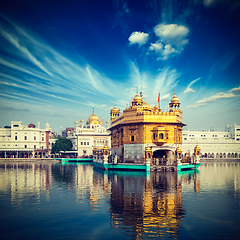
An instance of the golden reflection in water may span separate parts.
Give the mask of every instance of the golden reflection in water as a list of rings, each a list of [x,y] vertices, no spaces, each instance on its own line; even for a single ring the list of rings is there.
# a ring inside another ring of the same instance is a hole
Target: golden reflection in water
[[[101,171],[94,169],[91,165],[77,164],[70,164],[32,163],[14,163],[0,163],[0,191],[2,195],[6,194],[10,195],[11,202],[14,207],[21,208],[23,200],[27,200],[33,204],[39,204],[42,198],[51,199],[51,190],[55,187],[60,188],[63,194],[69,191],[73,192],[74,199],[77,204],[87,203],[90,207],[89,211],[98,211],[100,208],[110,212],[110,224],[117,234],[118,230],[135,239],[141,239],[145,237],[158,237],[169,235],[173,238],[178,237],[182,219],[184,218],[185,212],[182,202],[182,188],[186,191],[194,189],[195,193],[200,195],[201,189],[211,192],[215,189],[219,190],[226,189],[227,184],[232,186],[235,196],[240,197],[240,188],[239,179],[240,163],[215,163],[203,164],[203,168],[198,171],[176,172],[151,172],[150,176],[145,173],[121,172],[113,172]]]
[[[177,237],[181,221],[184,214],[181,203],[182,200],[181,183],[177,181],[177,173],[162,173],[152,172],[150,179],[142,177],[142,178],[126,178],[117,177],[117,180],[113,184],[111,192],[111,204],[110,208],[112,225],[116,228],[120,225],[125,225],[127,234],[128,234],[137,239],[141,239],[143,237],[159,237],[164,235],[167,233],[173,237]]]
[[[144,237],[160,237],[168,234],[173,238],[177,238],[181,224],[181,221],[185,214],[185,212],[182,206],[182,183],[189,184],[194,182],[194,188],[197,193],[200,189],[200,181],[198,177],[198,172],[193,171],[178,174],[177,172],[151,172],[150,178],[146,177],[131,177],[131,172],[128,177],[115,174],[114,179],[112,183],[110,207],[111,217],[111,223],[115,229],[121,227],[125,230],[127,235],[137,239],[141,239]]]
[[[112,227],[116,229],[116,231],[120,228],[124,233],[137,239],[144,237],[160,237],[169,234],[175,239],[179,234],[179,229],[185,212],[182,206],[182,184],[190,184],[194,180],[194,190],[199,193],[200,183],[197,174],[193,173],[178,174],[177,172],[153,172],[148,176],[144,173],[135,173],[131,172],[125,173],[115,173],[94,170],[92,166],[81,164],[71,164],[23,163],[10,163],[8,164],[0,164],[0,190],[3,192],[11,191],[11,198],[12,204],[17,204],[20,206],[23,199],[28,199],[32,198],[36,201],[40,201],[42,197],[50,198],[50,191],[53,185],[58,182],[61,190],[72,191],[75,195],[75,200],[78,205],[87,201],[91,211],[98,211],[105,203],[109,208]]]

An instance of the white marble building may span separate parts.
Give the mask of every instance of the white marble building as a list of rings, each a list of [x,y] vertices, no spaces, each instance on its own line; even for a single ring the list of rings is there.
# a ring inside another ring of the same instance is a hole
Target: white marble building
[[[45,125],[45,129],[40,129],[40,125],[39,122],[37,127],[32,123],[27,126],[22,123],[22,121],[11,121],[11,125],[10,128],[0,128],[0,157],[4,158],[7,157],[16,157],[14,158],[23,157],[43,157],[49,155],[49,134],[51,130],[48,123]]]
[[[93,152],[93,148],[103,148],[106,144],[110,149],[111,147],[111,139],[110,135],[111,133],[104,127],[102,122],[94,112],[94,108],[93,107],[93,112],[89,118],[85,126],[83,118],[80,122],[80,126],[76,120],[75,123],[75,132],[71,134],[68,138],[72,140],[73,146],[73,151],[77,151],[77,155],[80,157],[85,156],[91,156]],[[108,128],[109,121],[107,121],[107,126]]]
[[[194,145],[198,144],[201,149],[202,155],[207,158],[240,158],[240,126],[236,124],[232,126],[227,126],[224,132],[218,131],[195,131],[183,130],[182,135],[182,143],[181,148],[183,153],[190,152],[191,156],[193,153]]]

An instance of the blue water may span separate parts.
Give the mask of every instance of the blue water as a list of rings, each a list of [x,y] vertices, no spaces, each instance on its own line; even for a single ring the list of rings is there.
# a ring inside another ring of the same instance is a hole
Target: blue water
[[[143,172],[108,172],[96,169],[91,164],[77,163],[53,163],[37,161],[38,162],[22,162],[0,163],[0,221],[1,239],[146,239],[239,239],[240,233],[240,163],[203,163],[197,171],[190,171],[179,173],[155,173],[147,174]]]

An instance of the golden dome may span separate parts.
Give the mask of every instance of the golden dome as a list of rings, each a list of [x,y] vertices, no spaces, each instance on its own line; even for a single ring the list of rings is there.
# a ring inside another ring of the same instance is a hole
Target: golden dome
[[[145,102],[143,102],[142,106],[145,108],[152,109],[152,106],[149,104]]]
[[[73,123],[78,124],[78,121],[76,121]]]
[[[81,118],[80,122],[84,122],[83,118],[82,120]]]
[[[133,101],[136,102],[141,102],[142,98],[138,93],[137,93],[134,98]]]
[[[89,122],[95,121],[99,121],[99,120],[98,116],[94,113],[92,113],[89,117],[89,119],[88,117]]]
[[[116,107],[116,102],[115,105],[113,109],[112,108],[112,112],[119,112],[117,111],[121,110]]]
[[[99,124],[99,120],[98,116],[94,113],[94,106],[93,109],[93,113],[90,115],[88,119],[90,125],[91,124]]]
[[[174,95],[171,100],[171,103],[179,103],[179,100],[175,94],[174,92]]]
[[[115,101],[115,105],[114,108],[111,109],[111,112],[116,113],[120,112],[120,108],[117,108],[116,103]]]
[[[109,119],[108,121],[107,119],[106,123],[110,123]]]

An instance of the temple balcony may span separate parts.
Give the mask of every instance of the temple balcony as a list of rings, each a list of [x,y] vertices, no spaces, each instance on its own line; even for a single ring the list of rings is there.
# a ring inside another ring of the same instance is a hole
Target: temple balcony
[[[153,139],[152,142],[158,146],[162,146],[163,144],[167,143],[167,139],[161,139],[157,138],[159,139]]]
[[[168,130],[169,132],[168,128],[160,126],[156,127],[154,127],[152,131],[152,142],[157,145],[160,146],[161,146],[166,143],[167,143],[168,139]]]

